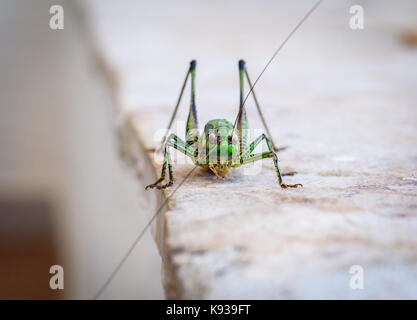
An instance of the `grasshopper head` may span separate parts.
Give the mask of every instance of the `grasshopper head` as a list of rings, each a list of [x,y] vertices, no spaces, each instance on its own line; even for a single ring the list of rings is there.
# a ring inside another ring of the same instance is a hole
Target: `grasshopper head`
[[[220,175],[223,179],[232,167],[234,160],[238,159],[239,155],[239,145],[238,138],[236,134],[231,135],[233,127],[231,123],[224,119],[220,119],[216,120],[212,120],[207,123],[204,130],[204,138],[200,140],[204,141],[204,146],[202,146],[206,151],[206,162],[211,170],[214,172],[219,179]]]

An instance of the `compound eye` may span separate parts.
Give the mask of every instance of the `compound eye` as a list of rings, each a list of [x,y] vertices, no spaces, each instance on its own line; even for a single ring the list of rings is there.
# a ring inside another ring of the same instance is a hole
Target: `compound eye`
[[[213,132],[212,131],[209,135],[209,143],[212,144],[217,144],[217,138],[215,133]]]

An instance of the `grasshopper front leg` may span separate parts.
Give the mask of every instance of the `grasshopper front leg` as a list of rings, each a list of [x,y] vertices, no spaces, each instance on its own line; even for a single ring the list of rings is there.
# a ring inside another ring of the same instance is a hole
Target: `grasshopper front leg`
[[[163,189],[169,187],[173,184],[172,162],[169,150],[169,146],[167,145],[166,145],[164,151],[164,160],[161,173],[161,177],[154,183],[146,186],[145,189],[146,191],[148,188],[152,188]],[[169,174],[169,182],[163,185],[159,185],[164,179],[165,178],[167,166],[168,166]]]
[[[273,158],[273,160],[279,183],[282,188],[293,188],[302,187],[302,184],[284,184],[282,180],[282,176],[279,169],[278,162],[278,158],[275,152],[272,144],[268,138],[263,134],[250,144],[248,148],[243,151],[241,157],[241,163],[246,164],[264,159],[265,158]],[[269,152],[264,152],[255,154],[251,154],[256,147],[262,140],[265,140],[269,150]],[[284,175],[292,175],[295,173],[293,172]]]
[[[194,149],[192,146],[187,146],[179,137],[174,134],[171,134],[168,139],[164,151],[164,161],[162,167],[161,176],[156,182],[145,187],[145,191],[146,189],[151,188],[164,189],[173,185],[173,178],[172,161],[170,152],[169,148],[171,147],[176,149],[180,151],[191,158],[195,162],[196,157]],[[159,184],[165,179],[166,171],[168,166],[169,182],[163,185]]]

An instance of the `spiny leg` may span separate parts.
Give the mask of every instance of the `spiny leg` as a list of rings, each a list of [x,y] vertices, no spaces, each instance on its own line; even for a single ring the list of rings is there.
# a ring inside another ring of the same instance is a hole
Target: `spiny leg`
[[[195,152],[193,148],[194,143],[198,141],[198,132],[195,99],[195,77],[196,61],[192,60],[189,67],[176,104],[175,108],[170,120],[167,130],[168,132],[175,118],[187,81],[191,73],[191,98],[190,109],[187,121],[186,130],[186,144],[178,137],[174,134],[171,134],[167,139],[164,135],[162,146],[165,145],[164,154],[164,160],[161,173],[161,177],[153,184],[147,186],[145,189],[154,188],[162,189],[170,186],[173,184],[172,165],[170,154],[169,147],[173,147],[179,150],[185,154],[195,159]],[[164,180],[167,166],[169,171],[169,182],[165,185],[160,186],[159,184]]]
[[[265,134],[262,134],[251,143],[242,153],[242,158],[246,157],[247,156],[252,153],[257,146],[264,140],[266,140],[268,147],[270,151],[273,151],[268,144],[268,140],[269,141],[273,148],[272,142],[271,140],[267,138]],[[296,172],[289,172],[287,173],[281,173],[281,176],[292,176],[298,173]]]
[[[241,153],[245,149],[247,145],[248,123],[245,106],[244,105],[244,80],[245,64],[245,60],[239,60],[239,71],[240,93],[240,101],[238,117],[237,122],[237,134],[239,141],[239,149]]]
[[[196,152],[193,147],[187,146],[186,145],[183,140],[182,140],[177,136],[175,134],[171,134],[169,137],[165,146],[164,155],[164,161],[162,167],[161,176],[156,182],[145,187],[145,189],[152,188],[163,189],[169,187],[173,185],[173,175],[171,155],[169,149],[171,147],[176,149],[180,151],[191,158],[195,161],[195,156]],[[169,182],[163,185],[159,185],[165,178],[167,166],[168,168],[169,178]]]
[[[196,61],[192,60],[190,63],[191,85],[191,93],[189,113],[187,119],[185,135],[186,139],[185,145],[187,146],[194,145],[198,140],[199,135],[198,130],[198,124],[196,108],[195,97],[195,88],[196,66]]]
[[[172,133],[169,137],[167,143],[167,145],[174,148],[179,151],[188,156],[194,161],[197,154],[197,149],[194,148],[194,146],[187,146],[185,142],[180,138],[176,135]]]
[[[273,152],[264,152],[262,153],[252,154],[247,157],[248,158],[242,159],[242,164],[246,164],[257,161],[267,158],[273,158],[274,163],[278,178],[279,185],[283,188],[293,188],[302,187],[302,184],[284,184],[282,180],[282,175],[281,175],[279,170],[277,157],[275,153]]]
[[[153,188],[162,189],[166,188],[172,185],[173,184],[172,163],[169,150],[169,146],[167,145],[166,144],[164,151],[164,161],[162,166],[161,177],[154,183],[146,186],[145,189],[146,190],[149,188]],[[163,185],[158,185],[165,179],[166,169],[168,165],[169,175],[169,181],[168,183]]]
[[[246,164],[257,161],[267,158],[272,157],[278,178],[279,183],[282,188],[289,188],[287,187],[295,188],[303,185],[301,184],[296,184],[292,185],[288,184],[288,185],[283,183],[282,178],[283,175],[281,175],[278,164],[278,158],[273,149],[271,141],[263,133],[249,145],[249,147],[242,152],[241,163]],[[255,154],[251,154],[256,147],[262,140],[265,140],[269,150],[269,152],[264,152]],[[288,175],[292,175],[295,173],[289,173]]]

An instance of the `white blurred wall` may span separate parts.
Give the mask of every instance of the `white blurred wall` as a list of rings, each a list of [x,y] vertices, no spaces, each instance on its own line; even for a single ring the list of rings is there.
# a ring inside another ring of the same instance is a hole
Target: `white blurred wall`
[[[22,199],[39,197],[50,201],[55,209],[56,234],[59,239],[61,260],[56,264],[63,264],[65,271],[65,295],[69,298],[91,298],[116,265],[147,221],[152,205],[140,190],[142,186],[118,158],[115,136],[115,109],[109,89],[88,44],[88,40],[73,1],[58,1],[2,0],[0,5],[0,195],[4,198]],[[149,232],[104,293],[102,298],[163,298],[160,277],[160,259]],[[49,7],[54,4],[63,4],[65,17],[65,30],[53,31],[49,28]]]

